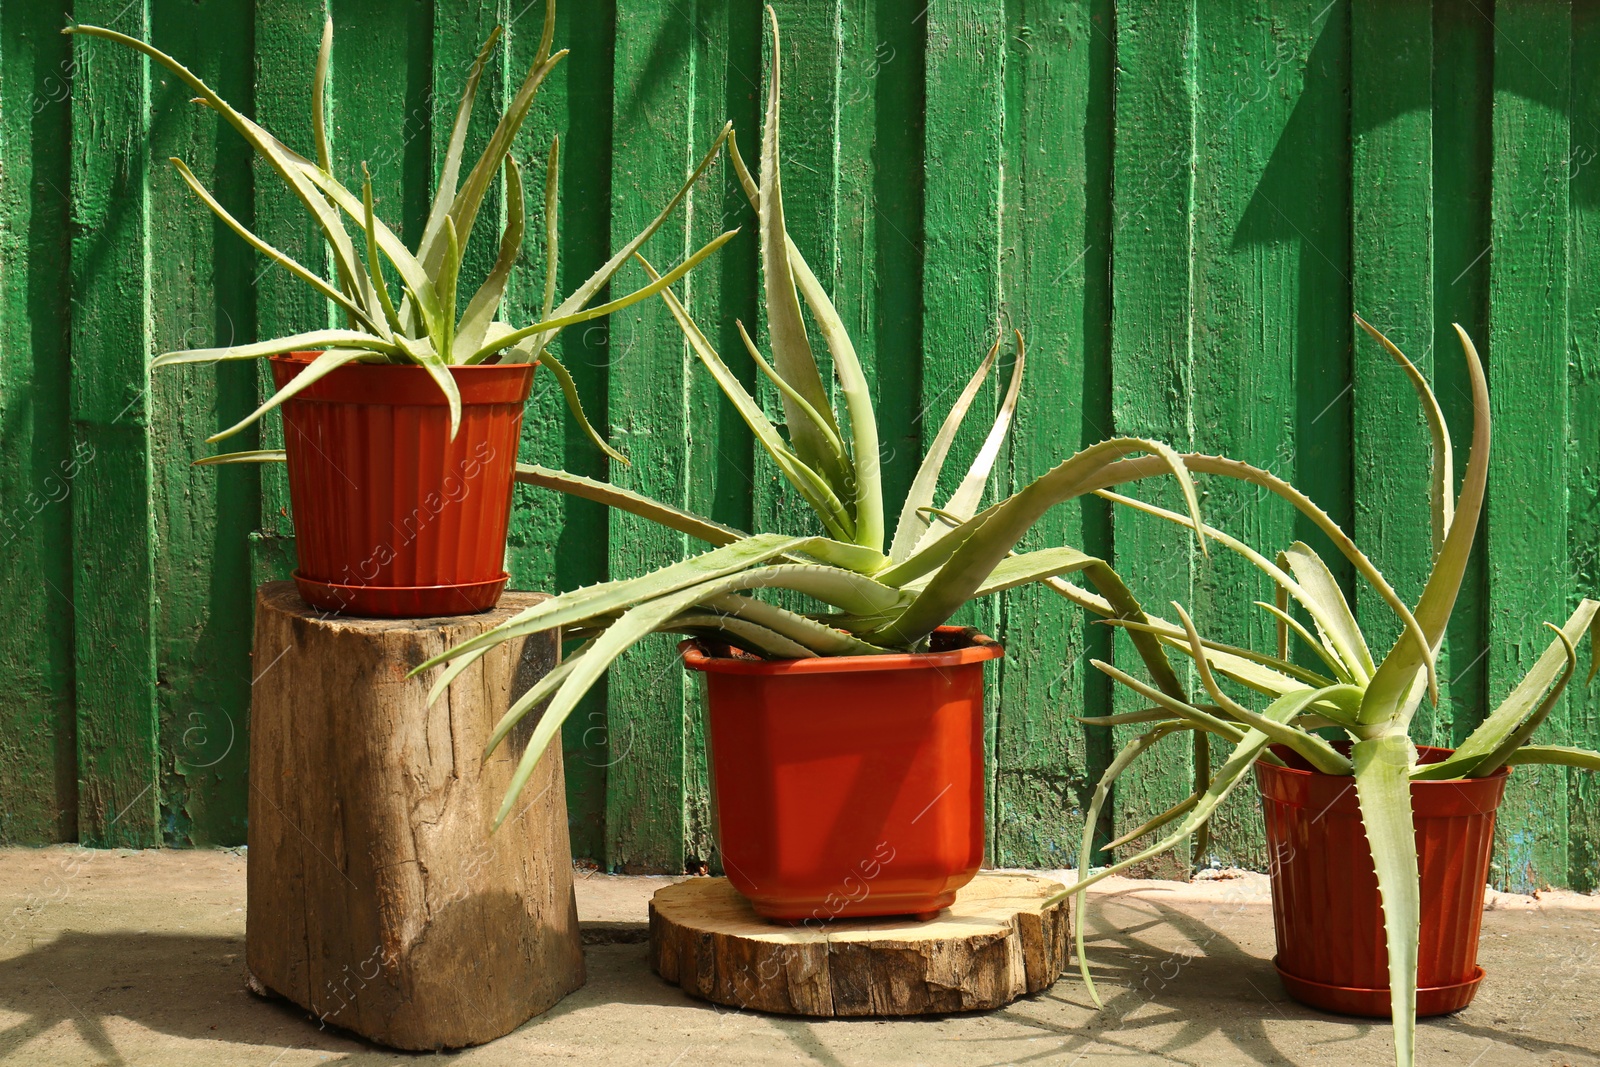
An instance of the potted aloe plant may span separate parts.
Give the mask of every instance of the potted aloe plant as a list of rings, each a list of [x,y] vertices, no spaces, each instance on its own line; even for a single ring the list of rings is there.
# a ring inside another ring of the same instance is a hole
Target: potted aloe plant
[[[414,673],[449,664],[434,681],[435,697],[477,657],[502,641],[559,627],[582,645],[511,707],[491,737],[490,751],[547,698],[500,812],[502,820],[566,716],[617,656],[655,631],[684,634],[684,665],[707,674],[710,748],[719,848],[732,883],[763,916],[791,920],[935,912],[977,872],[984,851],[983,666],[1002,650],[983,634],[944,625],[967,602],[1017,585],[1082,571],[1127,618],[1144,618],[1107,564],[1067,546],[1015,554],[1011,550],[1048,508],[1129,476],[1124,457],[1142,453],[1141,475],[1171,472],[1198,524],[1198,506],[1190,476],[1173,450],[1155,441],[1122,437],[1081,450],[1005,501],[979,508],[1016,403],[1024,360],[1019,336],[1012,379],[984,448],[944,507],[934,507],[936,483],[960,424],[997,358],[998,342],[950,410],[919,468],[892,533],[886,528],[875,414],[866,380],[841,318],[786,230],[779,160],[779,74],[772,70],[757,181],[729,140],[731,162],[757,215],[772,359],[745,334],[747,354],[780,395],[790,435],[785,440],[669,289],[660,292],[695,355],[817,520],[814,535],[747,534],[600,482],[538,467],[521,468],[519,479],[603,502],[697,537],[718,547],[657,571],[564,593],[417,667]],[[831,405],[806,328],[802,303],[831,356],[846,418]],[[816,601],[816,610],[793,610],[753,594],[776,588]]]
[[[333,26],[327,19],[310,92],[315,159],[299,155],[227,103],[181,63],[147,43],[102,27],[75,24],[63,32],[109,39],[141,52],[170,71],[245,138],[311,214],[326,242],[336,278],[332,283],[260,238],[227,211],[180,159],[170,161],[197,196],[248,244],[337,305],[345,324],[249,344],[165,353],[152,366],[270,357],[277,392],[256,411],[208,440],[227,439],[282,406],[286,449],[225,454],[202,463],[287,461],[299,566],[294,576],[302,595],[317,608],[378,616],[440,615],[484,610],[495,605],[508,579],[503,567],[517,443],[535,366],[544,365],[555,375],[575,416],[598,446],[623,463],[584,419],[572,380],[548,346],[564,327],[605,315],[657,293],[694,267],[734,234],[722,234],[662,277],[619,299],[591,307],[593,298],[663,222],[722,147],[717,141],[655,220],[558,305],[555,298],[558,143],[552,140],[545,176],[546,263],[541,320],[517,327],[498,318],[509,276],[522,250],[527,221],[521,170],[510,150],[542,82],[567,52],[553,52],[554,0],[548,1],[537,55],[479,157],[463,177],[463,150],[479,83],[502,31],[492,32],[471,67],[445,152],[436,197],[414,249],[375,215],[369,175],[358,197],[334,176],[325,111]],[[503,172],[507,216],[491,271],[462,309],[459,271],[484,199]]]
[[[1075,895],[1096,882],[1174,846],[1204,825],[1222,800],[1253,771],[1264,807],[1278,947],[1276,965],[1289,994],[1310,1005],[1342,1013],[1393,1017],[1397,1063],[1413,1063],[1415,1016],[1448,1013],[1466,1007],[1483,975],[1475,956],[1496,813],[1511,766],[1550,763],[1600,771],[1600,752],[1528,743],[1559,698],[1577,666],[1576,644],[1587,630],[1600,651],[1600,603],[1584,598],[1554,639],[1522,681],[1455,751],[1415,746],[1407,731],[1423,698],[1437,699],[1435,661],[1459,590],[1483,506],[1490,453],[1489,394],[1478,355],[1458,326],[1472,389],[1474,428],[1462,489],[1456,497],[1451,440],[1438,403],[1423,376],[1386,337],[1356,319],[1398,361],[1420,397],[1432,437],[1431,511],[1434,564],[1418,604],[1408,610],[1368,558],[1312,502],[1260,471],[1251,477],[1286,497],[1317,524],[1399,616],[1405,630],[1380,662],[1375,657],[1329,568],[1311,548],[1299,542],[1270,558],[1241,541],[1186,516],[1108,492],[1111,499],[1187,527],[1236,551],[1271,578],[1276,603],[1259,603],[1277,622],[1277,647],[1271,655],[1207,640],[1179,605],[1176,621],[1110,619],[1191,657],[1205,695],[1197,700],[1150,685],[1104,662],[1094,665],[1151,702],[1150,709],[1084,722],[1149,726],[1120,752],[1099,782],[1085,825]],[[1093,826],[1114,781],[1163,738],[1200,730],[1232,748],[1220,771],[1191,797],[1110,844],[1115,849],[1162,830],[1159,840],[1089,875]],[[1319,660],[1323,669],[1304,668],[1290,659],[1291,635]],[[1079,917],[1077,930],[1079,965],[1092,992]],[[1196,470],[1222,461],[1190,456],[1184,459]],[[1330,728],[1344,738],[1330,742],[1319,732]],[[1243,688],[1230,694],[1218,676]],[[1292,600],[1311,625],[1290,611]]]

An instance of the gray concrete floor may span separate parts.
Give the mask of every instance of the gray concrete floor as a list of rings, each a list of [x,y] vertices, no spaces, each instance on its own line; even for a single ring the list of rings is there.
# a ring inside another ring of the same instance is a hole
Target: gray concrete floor
[[[1249,874],[1185,884],[1118,880],[1096,896],[1090,915],[1091,949],[1107,1008],[1095,1011],[1075,975],[1000,1012],[903,1020],[814,1021],[733,1011],[693,1001],[649,972],[643,935],[646,900],[663,879],[581,876],[578,905],[591,939],[611,941],[588,946],[589,983],[548,1013],[489,1045],[441,1057],[473,1067],[551,1062],[656,1067],[697,1064],[948,1065],[1057,1064],[1391,1064],[1388,1026],[1320,1015],[1287,999],[1270,964],[1273,937],[1264,878]],[[243,986],[245,860],[236,852],[96,851],[61,848],[0,851],[0,1062],[35,1065],[109,1064],[172,1067],[418,1064],[434,1056],[389,1052],[318,1024],[292,1005],[251,996]],[[1600,900],[1565,893],[1529,898],[1491,894],[1479,960],[1490,973],[1469,1010],[1419,1027],[1419,1063],[1481,1067],[1505,1064],[1600,1064]]]

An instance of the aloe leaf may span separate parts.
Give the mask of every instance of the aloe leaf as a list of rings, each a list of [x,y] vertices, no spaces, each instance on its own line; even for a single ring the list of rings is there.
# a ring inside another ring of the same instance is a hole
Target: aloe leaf
[[[424,369],[446,398],[449,411],[449,439],[453,441],[458,433],[461,419],[461,399],[458,385],[445,360],[432,345],[428,339],[412,339],[397,335],[395,340],[405,354]]]
[[[1214,670],[1255,691],[1274,698],[1305,688],[1322,688],[1339,682],[1292,663],[1246,648],[1204,638],[1203,643],[1207,660]],[[1151,615],[1145,623],[1107,618],[1104,624],[1127,630],[1130,634],[1142,632],[1152,635],[1165,647],[1174,647],[1188,656],[1192,651],[1182,628]]]
[[[546,253],[545,268],[545,279],[541,318],[550,319],[554,308],[559,260],[559,220],[558,205],[559,183],[559,135],[552,139],[547,161],[544,204],[545,240]]]
[[[1004,444],[1018,401],[1025,363],[1025,348],[1019,331],[1016,335],[1015,358],[1007,391],[993,426],[964,478],[946,505],[946,509],[964,520],[973,516],[988,482],[991,472]]]
[[[697,637],[709,637],[761,655],[770,659],[794,659],[817,658],[817,654],[803,645],[767,628],[738,617],[706,612],[681,614],[658,628],[658,632],[675,632]]]
[[[1264,758],[1268,739],[1261,731],[1250,730],[1235,747],[1233,752],[1211,781],[1203,794],[1176,829],[1155,843],[1092,874],[1085,875],[1080,872],[1080,880],[1051,898],[1047,904],[1081,893],[1094,884],[1165,852],[1179,844],[1210,819],[1216,808],[1245,777],[1258,758]]]
[[[1600,753],[1569,746],[1546,746],[1524,745],[1507,759],[1507,765],[1558,765],[1600,772]]]
[[[262,449],[222,454],[203,458],[193,461],[192,466],[203,466],[237,464],[285,462],[287,453],[281,449]]]
[[[438,188],[419,243],[419,253],[429,253],[443,234],[444,221],[455,201],[463,152],[481,76],[502,32],[501,27],[496,26],[480,49],[470,70],[447,144]],[[542,49],[534,64],[535,68],[543,63],[547,49]],[[547,17],[553,4],[547,4]]]
[[[900,514],[889,555],[895,563],[902,562],[918,544],[930,525],[923,512],[932,505],[940,473],[961,425],[997,358],[1000,344],[998,338],[950,409],[928,448],[913,480]]]
[[[483,749],[482,758],[486,760],[522,719],[540,703],[549,698],[572,672],[575,666],[594,644],[593,639],[586,641],[571,653],[565,656],[533,685],[513,702],[497,723]],[[429,697],[430,702],[436,700],[448,683],[436,684]]]
[[[174,157],[170,161],[183,180],[202,201],[237,234],[255,249],[269,258],[334,302],[374,332],[378,332],[378,324],[369,318],[365,309],[313,272],[251,231],[226,210],[201,183],[181,159]]]
[[[363,223],[368,261],[368,273],[391,333],[402,331],[402,323],[390,296],[379,257],[375,232],[375,220],[370,172],[363,161]]]
[[[81,24],[66,27],[62,33],[94,36],[121,44],[145,55],[167,69],[202,98],[205,104],[223,116],[268,162],[317,220],[333,252],[336,267],[349,296],[365,296],[359,281],[364,275],[347,234],[337,214],[306,180],[298,168],[278,150],[276,140],[229,105],[202,80],[176,60],[143,41],[105,28]],[[368,318],[376,318],[376,309],[367,308]]]
[[[536,465],[519,463],[516,468],[515,481],[554,490],[600,503],[641,517],[715,545],[729,544],[747,537],[743,532],[619,487],[585,477]]]
[[[1407,728],[1418,701],[1412,681],[1426,658],[1429,663],[1442,641],[1470,555],[1485,496],[1490,448],[1491,418],[1486,379],[1477,352],[1464,331],[1457,325],[1469,376],[1474,414],[1472,442],[1462,487],[1451,524],[1414,614],[1427,640],[1427,650],[1418,650],[1411,641],[1399,641],[1385,658],[1368,687],[1360,720],[1365,724],[1391,723],[1398,728]]]
[[[737,618],[757,624],[805,647],[818,655],[835,656],[884,654],[886,650],[858,640],[848,634],[803,615],[755,598],[734,594],[703,598],[701,605],[724,616]]]
[[[1139,438],[1116,438],[1086,448],[1043,475],[1022,490],[971,521],[982,524],[956,548],[901,618],[865,639],[905,645],[914,644],[957,611],[1027,531],[1049,508],[1087,492],[1086,485],[1109,461],[1135,451],[1150,451],[1166,459],[1169,470],[1178,480],[1197,527],[1204,527],[1198,515],[1198,503],[1192,481],[1179,456],[1167,445]],[[900,568],[905,568],[939,546],[913,554]],[[949,541],[954,532],[941,540]]]
[[[842,319],[808,264],[785,233],[788,262],[799,291],[806,303],[830,352],[849,418],[852,443],[851,455],[845,466],[848,476],[854,479],[852,495],[857,543],[881,553],[883,548],[884,526],[879,438],[871,391]]]
[[[1274,616],[1278,630],[1279,660],[1288,662],[1287,635],[1292,630],[1305,645],[1319,657],[1328,668],[1336,674],[1345,673],[1342,664],[1328,652],[1325,644],[1311,635],[1309,631],[1282,606],[1256,600],[1255,604]],[[1275,595],[1281,597],[1287,604],[1288,590],[1279,584],[1275,589]]]
[[[1096,786],[1085,816],[1078,859],[1078,874],[1088,871],[1093,853],[1093,837],[1102,810],[1109,799],[1111,787],[1117,778],[1146,751],[1169,734],[1194,728],[1185,724],[1172,723],[1159,726],[1128,742],[1102,775]],[[1088,965],[1085,940],[1085,912],[1087,903],[1084,888],[1079,888],[1074,892],[1075,932],[1075,949],[1082,978],[1096,1008],[1103,1008]]]
[[[1247,728],[1228,721],[1197,706],[1170,696],[1112,665],[1098,659],[1091,659],[1091,665],[1114,680],[1119,682],[1140,695],[1169,710],[1171,714],[1191,724],[1196,728],[1206,730],[1231,742],[1239,742],[1244,736]]]
[[[325,21],[314,73],[311,102],[313,138],[317,154],[318,165],[326,173],[331,173],[331,157],[326,130],[326,112],[327,104],[326,85],[333,41],[333,20],[329,15]]]
[[[1326,605],[1302,587],[1295,577],[1242,541],[1217,528],[1203,524],[1199,532],[1223,545],[1249,561],[1295,598],[1315,620],[1321,633],[1327,635],[1337,628],[1335,621],[1327,615]],[[1195,524],[1191,518],[1134,498],[1106,490],[1100,490],[1097,495],[1113,502],[1195,530]],[[1359,666],[1345,661],[1345,651],[1325,637],[1322,643],[1327,653],[1325,660],[1341,681],[1352,682],[1364,680],[1357,672]]]
[[[1384,915],[1396,1060],[1399,1067],[1409,1067],[1414,1063],[1416,995],[1420,917],[1419,872],[1411,803],[1412,744],[1403,733],[1356,741],[1352,750],[1355,786],[1363,824],[1372,853]]]
[[[576,313],[586,305],[661,226],[713,161],[731,131],[731,123],[727,123],[722,129],[710,148],[674,195],[653,220],[555,308],[553,315],[544,316],[548,320],[558,320]],[[536,337],[533,344],[536,351],[543,347],[554,335],[554,329]]]
[[[763,448],[804,498],[833,536],[853,542],[851,520],[847,510],[825,478],[790,449],[759,405],[723,362],[715,349],[671,290],[663,287],[661,296],[690,344],[691,349],[722,390]],[[645,262],[645,269],[653,276],[656,272]]]
[[[1173,714],[1165,708],[1151,707],[1134,712],[1097,716],[1071,716],[1074,720],[1084,725],[1098,727],[1110,727],[1168,721],[1173,719]],[[1222,710],[1214,706],[1194,705],[1215,715]]]
[[[1203,686],[1215,702],[1231,717],[1264,733],[1273,740],[1291,747],[1321,773],[1332,775],[1350,774],[1352,769],[1350,761],[1336,750],[1323,738],[1296,729],[1288,724],[1260,714],[1232,700],[1220,687],[1211,671],[1205,648],[1190,617],[1180,604],[1173,603],[1185,629]],[[1334,694],[1326,690],[1316,691],[1314,698],[1297,695],[1288,699],[1305,700],[1307,706],[1315,699],[1324,699]],[[1345,695],[1359,699],[1360,688],[1348,685]]]
[[[1083,570],[1102,561],[1069,547],[1059,547],[1011,555],[1002,560],[972,593],[974,599],[1045,578]],[[917,584],[905,587],[919,592]]]
[[[372,355],[369,351],[334,349],[323,353],[310,362],[305,368],[252,413],[229,428],[206,438],[209,444],[231,436],[252,424],[268,412],[338,368]]]
[[[380,338],[361,331],[330,329],[296,334],[277,339],[221,348],[195,349],[165,353],[152,360],[151,367],[156,368],[181,364],[214,362],[224,360],[253,359],[299,351],[326,349],[356,349],[385,354],[398,353],[399,349]]]
[[[626,457],[610,445],[586,417],[575,382],[561,361],[546,348],[539,357],[540,365],[546,367],[556,378],[571,414],[593,443],[608,456],[626,466],[632,465]]]
[[[1357,314],[1354,319],[1358,325],[1381,344],[1402,367],[1422,403],[1430,431],[1432,454],[1430,489],[1430,504],[1433,551],[1436,556],[1442,548],[1445,537],[1453,521],[1454,460],[1451,440],[1446,422],[1437,400],[1422,373],[1389,339]]]
[[[831,425],[831,421],[823,418],[806,400],[787,383],[765,359],[743,325],[742,321],[736,320],[736,327],[751,359],[772,385],[800,410],[800,411],[825,438],[841,464],[849,463],[849,458],[844,444]]]
[[[748,569],[805,546],[810,539],[773,534],[758,534],[676,563],[634,579],[609,582],[565,593],[530,607],[488,631],[422,663],[410,673],[414,675],[464,653],[492,646],[510,637],[542,631],[575,622],[610,610],[622,610],[644,598],[654,598]]]
[[[1305,594],[1316,600],[1321,610],[1320,614],[1333,628],[1327,638],[1339,650],[1341,660],[1350,665],[1358,681],[1365,681],[1377,669],[1359,626],[1335,577],[1320,556],[1302,542],[1296,541],[1283,554]]]
[[[1108,852],[1127,845],[1149,834],[1188,813],[1205,793],[1202,789],[1112,841],[1107,843],[1104,850]],[[1196,736],[1208,736],[1202,731],[1195,731]]]
[[[501,305],[511,271],[521,251],[525,228],[524,188],[519,167],[509,153],[505,160],[507,219],[496,260],[485,280],[473,296],[462,314],[451,350],[452,362],[463,363],[482,346],[488,327]]]
[[[462,246],[470,239],[481,204],[531,107],[537,91],[546,77],[568,53],[564,50],[548,55],[541,49],[534,59],[524,80],[500,117],[486,147],[457,192],[447,215]],[[419,256],[430,271],[437,269],[448,238],[448,229],[441,226],[441,233],[434,236],[431,245],[425,241],[419,248]],[[547,4],[547,18],[553,17],[553,4]]]
[[[760,201],[760,191],[758,182],[752,176],[738,148],[736,134],[730,130],[728,141],[728,146],[733,169],[752,208],[759,211]]]
[[[1418,766],[1415,776],[1418,780],[1434,780],[1477,775],[1476,768],[1505,745],[1506,740],[1520,732],[1519,728],[1534,714],[1542,722],[1538,709],[1541,698],[1571,670],[1568,649],[1573,648],[1587,630],[1593,633],[1600,629],[1600,602],[1585,598],[1558,634],[1513,690],[1474,730],[1446,761]],[[1545,703],[1554,705],[1548,696]]]
[[[545,334],[553,335],[566,327],[606,316],[644,300],[665,290],[715,252],[739,231],[731,229],[713,239],[671,270],[626,296],[595,307],[567,314],[558,314],[554,317],[513,331],[479,349],[467,362],[478,363],[496,352],[517,344],[526,339]],[[547,339],[535,343],[540,346],[547,344]]]
[[[1515,751],[1527,742],[1537,728],[1541,725],[1559,700],[1575,671],[1578,659],[1574,644],[1560,629],[1548,623],[1544,624],[1557,634],[1566,655],[1566,665],[1559,679],[1532,715],[1506,737],[1497,748],[1471,771],[1470,777],[1486,777],[1498,771]]]
[[[789,256],[780,171],[780,117],[781,63],[774,61],[769,76],[769,90],[761,146],[761,169],[759,191],[760,248],[769,334],[775,365],[779,373],[819,412],[832,410],[806,332]],[[820,434],[816,433],[785,398],[783,404],[797,454],[826,478],[838,494],[848,494],[844,470],[833,461]],[[769,6],[767,12],[775,59],[782,55],[776,16]]]

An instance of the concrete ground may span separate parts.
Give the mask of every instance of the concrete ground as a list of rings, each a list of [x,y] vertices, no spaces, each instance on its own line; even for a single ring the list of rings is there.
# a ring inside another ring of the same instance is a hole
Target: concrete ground
[[[589,983],[549,1012],[496,1042],[440,1057],[470,1067],[556,1062],[651,1067],[698,1064],[953,1065],[1149,1063],[1386,1065],[1394,1062],[1387,1025],[1320,1015],[1287,999],[1270,964],[1273,936],[1264,877],[1252,874],[1183,884],[1118,880],[1094,897],[1090,949],[1107,1008],[1095,1011],[1076,975],[996,1013],[899,1020],[814,1021],[733,1011],[694,1001],[649,972],[643,926],[648,895],[665,880],[587,875],[577,885],[588,948]],[[88,851],[72,847],[0,851],[0,1063],[38,1065],[114,1064],[174,1067],[420,1064],[435,1054],[395,1054],[318,1024],[294,1006],[250,995],[243,985],[245,859],[233,851]],[[1565,893],[1526,898],[1491,893],[1479,961],[1490,972],[1471,1008],[1454,1017],[1425,1021],[1419,1029],[1419,1063],[1477,1067],[1600,1063],[1600,900]]]

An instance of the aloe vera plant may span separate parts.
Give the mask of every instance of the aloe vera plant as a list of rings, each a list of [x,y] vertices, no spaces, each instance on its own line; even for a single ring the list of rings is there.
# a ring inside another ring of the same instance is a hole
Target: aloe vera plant
[[[1093,828],[1113,782],[1164,737],[1200,730],[1232,748],[1214,779],[1183,802],[1112,843],[1116,848],[1159,834],[1153,842],[1079,881],[1062,895],[1075,894],[1081,907],[1088,886],[1173,847],[1200,828],[1258,760],[1279,763],[1268,745],[1283,745],[1323,774],[1351,776],[1383,901],[1397,1064],[1408,1067],[1414,1060],[1418,935],[1421,904],[1410,783],[1483,777],[1517,764],[1558,764],[1600,771],[1600,753],[1528,742],[1559,699],[1577,665],[1576,645],[1587,630],[1600,656],[1600,602],[1585,598],[1562,627],[1547,622],[1555,637],[1521,682],[1443,762],[1420,763],[1408,730],[1423,697],[1437,698],[1435,663],[1470,555],[1484,500],[1490,450],[1489,399],[1483,369],[1469,337],[1457,326],[1470,380],[1475,424],[1460,494],[1456,496],[1452,443],[1440,408],[1424,376],[1387,338],[1358,317],[1357,321],[1397,362],[1414,386],[1425,412],[1432,440],[1431,503],[1433,567],[1417,605],[1407,610],[1367,557],[1311,503],[1279,482],[1274,488],[1319,524],[1365,580],[1396,610],[1406,630],[1379,662],[1323,558],[1299,541],[1272,558],[1188,516],[1103,490],[1115,502],[1170,520],[1240,553],[1273,581],[1276,602],[1259,604],[1276,622],[1277,647],[1272,655],[1206,640],[1183,608],[1174,604],[1177,622],[1156,618],[1107,620],[1191,657],[1205,696],[1194,701],[1096,660],[1095,666],[1151,702],[1148,710],[1085,721],[1103,725],[1143,723],[1148,731],[1128,743],[1103,774],[1086,819],[1078,870],[1089,872]],[[1324,669],[1311,670],[1290,661],[1291,635],[1313,653]],[[1092,994],[1094,986],[1083,952],[1084,922],[1076,923],[1079,966]],[[1350,744],[1337,747],[1315,731],[1330,726],[1343,731]],[[1186,456],[1193,470],[1226,462]],[[1290,611],[1291,601],[1312,620],[1309,629]],[[1251,692],[1229,694],[1219,676]]]
[[[332,18],[325,22],[310,94],[315,159],[298,154],[229,104],[182,64],[148,43],[103,27],[73,24],[62,32],[108,39],[142,53],[171,72],[245,138],[304,205],[325,238],[335,276],[333,284],[252,232],[222,205],[179,158],[170,160],[182,179],[217,216],[253,248],[327,298],[342,313],[345,325],[236,346],[168,352],[155,358],[153,366],[258,358],[303,350],[323,350],[321,355],[245,419],[208,439],[215,442],[243,430],[286,399],[350,362],[415,364],[425,369],[448,400],[452,438],[460,422],[460,397],[449,367],[511,361],[543,364],[556,376],[573,414],[598,446],[625,463],[585,420],[572,379],[548,347],[563,328],[609,314],[660,292],[712,254],[737,231],[722,233],[665,274],[623,297],[592,307],[590,302],[667,218],[719,152],[728,131],[724,131],[656,218],[560,303],[556,304],[558,141],[553,139],[546,162],[544,201],[546,254],[542,312],[538,321],[518,327],[498,318],[511,271],[521,252],[527,225],[523,180],[511,148],[543,82],[567,52],[552,52],[556,4],[549,0],[535,57],[481,154],[463,176],[465,140],[482,74],[502,34],[498,26],[482,46],[469,72],[445,152],[437,192],[414,250],[375,214],[370,176],[365,168],[359,197],[333,175],[327,116],[327,77],[333,42]],[[500,173],[505,184],[506,220],[491,271],[462,309],[458,289],[462,260],[484,201]],[[210,462],[260,462],[281,459],[281,453],[262,451],[216,456]]]
[[[1181,459],[1164,443],[1131,437],[1108,440],[1079,451],[1007,499],[982,508],[982,498],[1017,403],[1025,357],[1019,335],[1010,384],[984,445],[949,500],[935,508],[936,485],[958,430],[998,357],[997,341],[950,410],[920,465],[891,535],[886,526],[875,415],[868,384],[842,320],[787,231],[780,170],[779,73],[772,71],[757,179],[747,168],[731,135],[729,158],[757,215],[772,359],[745,333],[746,352],[780,395],[790,435],[785,438],[723,360],[669,287],[659,292],[698,360],[732,403],[779,472],[812,509],[819,527],[815,536],[751,535],[602,482],[540,467],[520,466],[518,480],[597,500],[694,536],[716,547],[648,574],[603,583],[557,596],[418,666],[413,674],[445,664],[431,691],[436,699],[469,664],[500,642],[559,627],[581,646],[511,706],[492,735],[491,752],[520,719],[548,698],[498,816],[503,820],[546,747],[584,694],[620,654],[653,632],[684,633],[769,658],[862,655],[924,650],[931,633],[970,600],[1025,583],[1081,572],[1102,594],[1062,586],[1074,596],[1087,596],[1118,617],[1143,620],[1138,605],[1106,563],[1067,546],[1014,554],[1016,543],[1049,508],[1104,486],[1165,472],[1177,478],[1196,528],[1201,526],[1194,485]],[[846,418],[835,411],[818,367],[802,304],[831,355]],[[817,611],[792,610],[752,595],[763,589],[789,590],[815,601]],[[1156,638],[1136,630],[1135,641],[1154,648]],[[775,55],[778,25],[769,7]]]

